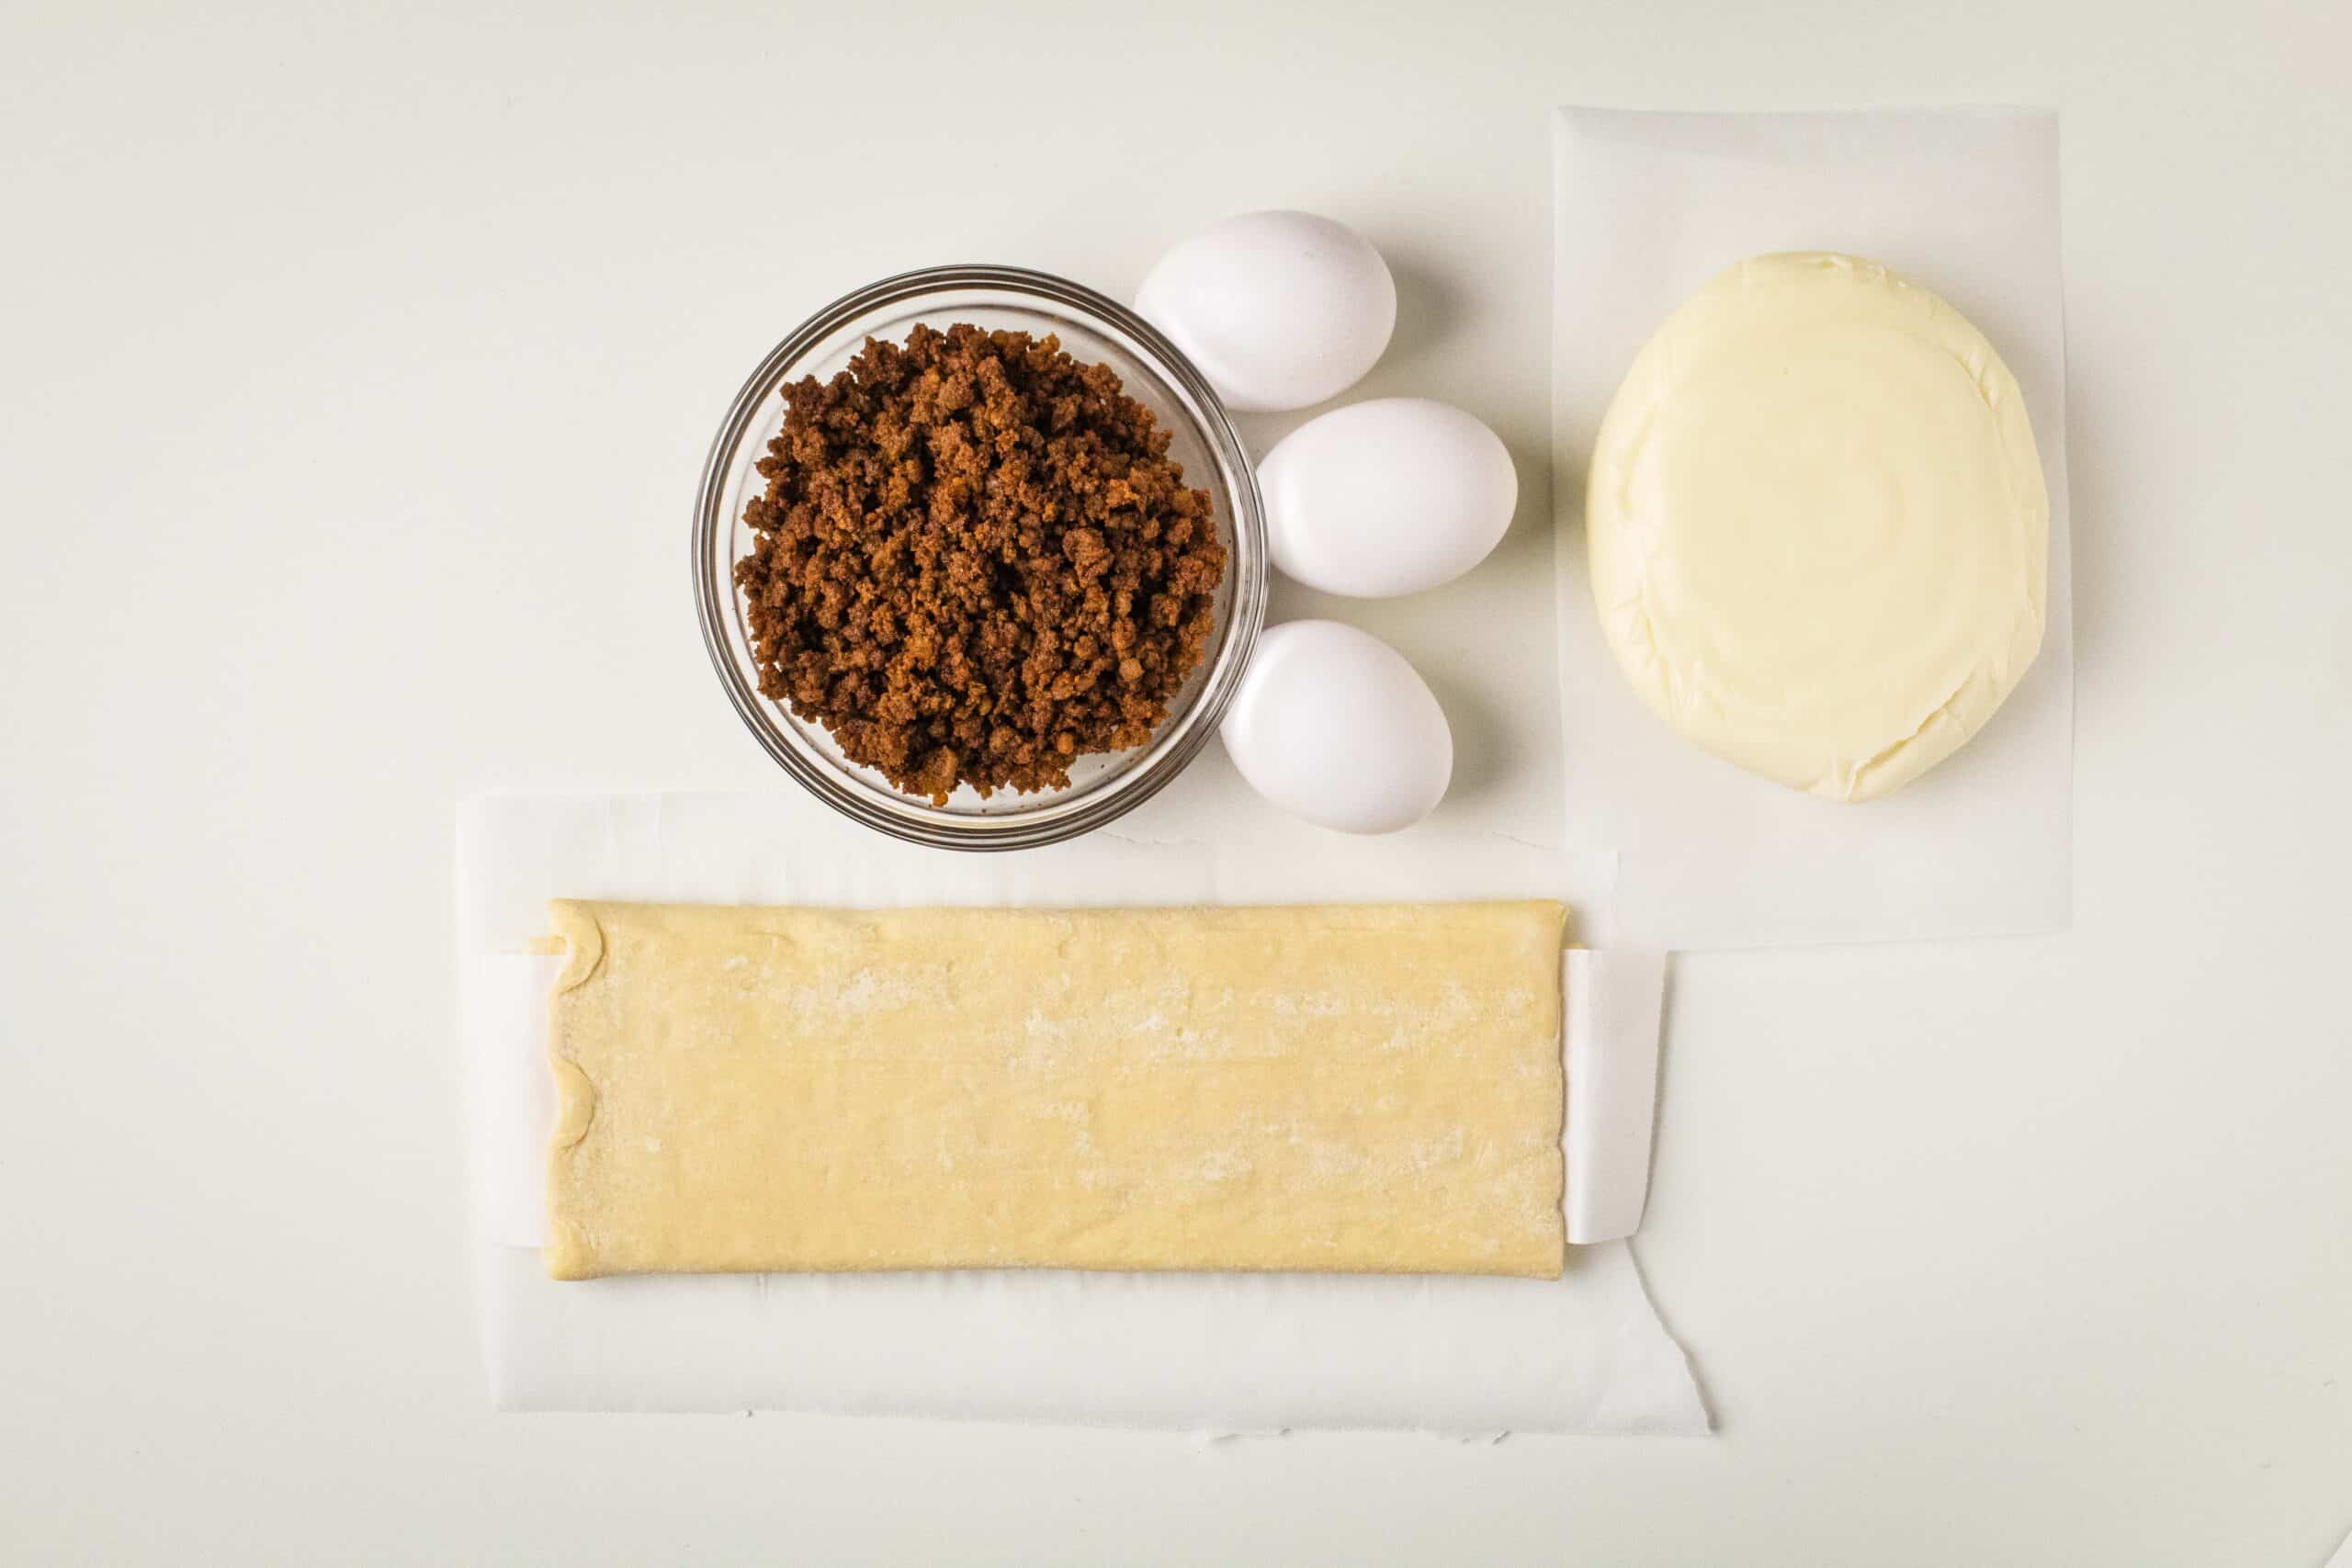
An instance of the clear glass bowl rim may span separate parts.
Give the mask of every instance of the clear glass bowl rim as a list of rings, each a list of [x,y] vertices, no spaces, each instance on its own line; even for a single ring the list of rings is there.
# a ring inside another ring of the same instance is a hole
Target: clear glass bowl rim
[[[1165,787],[1203,749],[1234,695],[1265,618],[1268,552],[1261,498],[1246,448],[1207,378],[1157,329],[1109,297],[1056,275],[1009,265],[956,265],[898,273],[839,299],[802,322],[764,357],[738,391],[711,445],[698,490],[693,535],[695,595],[706,649],[737,714],[774,761],[806,789],[837,811],[890,836],[934,847],[971,851],[1011,851],[1066,840],[1113,821]],[[1229,501],[1235,545],[1222,641],[1196,692],[1148,742],[1147,757],[1100,788],[1035,797],[1036,805],[990,816],[956,815],[910,796],[893,795],[886,803],[850,785],[841,768],[784,723],[739,667],[730,625],[736,590],[729,569],[719,567],[721,538],[732,539],[729,491],[734,456],[796,364],[863,315],[936,293],[978,289],[1035,300],[1110,328],[1190,401],[1189,420],[1217,468],[1216,483]]]

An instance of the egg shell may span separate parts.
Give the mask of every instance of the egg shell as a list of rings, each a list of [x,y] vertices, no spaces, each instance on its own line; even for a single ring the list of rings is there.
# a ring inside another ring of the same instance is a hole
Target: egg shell
[[[1450,782],[1453,754],[1450,728],[1439,703],[1409,661],[1385,642],[1353,626],[1328,620],[1306,620],[1275,626],[1262,633],[1219,731],[1227,750],[1247,782],[1273,805],[1309,822],[1343,832],[1371,834],[1397,831],[1421,819],[1441,801]]]
[[[1377,251],[1354,231],[1338,221],[1306,212],[1273,209],[1232,217],[1173,246],[1148,271],[1135,299],[1138,312],[1161,330],[1206,377],[1228,408],[1243,412],[1278,412],[1302,408],[1340,395],[1369,371],[1385,350],[1394,329],[1396,306],[1395,282]]]
[[[1321,591],[1354,597],[1385,597],[1422,592],[1460,577],[1484,559],[1508,530],[1517,505],[1517,475],[1510,455],[1499,437],[1476,417],[1450,405],[1427,399],[1392,398],[1355,403],[1316,417],[1276,444],[1258,471],[1274,565],[1286,576]]]

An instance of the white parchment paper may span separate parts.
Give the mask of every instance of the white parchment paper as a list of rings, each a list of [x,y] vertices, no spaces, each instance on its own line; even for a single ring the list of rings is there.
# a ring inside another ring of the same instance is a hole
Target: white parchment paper
[[[1567,843],[1619,852],[1624,877],[1610,916],[1609,941],[1673,950],[2026,933],[2063,929],[2070,919],[2073,663],[2056,116],[2032,111],[1720,115],[1564,108],[1555,118],[1554,413]],[[1985,332],[2020,382],[2046,472],[2052,505],[2048,620],[2042,651],[2020,686],[1970,746],[1894,796],[1858,807],[1825,802],[1753,777],[1682,742],[1634,695],[1604,644],[1591,601],[1581,515],[1588,459],[1601,418],[1635,352],[1675,306],[1721,268],[1748,255],[1784,250],[1838,250],[1883,260],[1946,298]]]
[[[1391,1427],[1464,1434],[1507,1430],[1702,1433],[1708,1422],[1683,1354],[1663,1329],[1623,1241],[1575,1247],[1563,1280],[1001,1271],[548,1280],[536,1250],[545,1091],[539,1010],[550,961],[526,955],[550,896],[843,905],[1193,903],[1558,896],[1578,877],[1568,857],[1488,834],[1444,834],[1355,860],[1283,857],[1250,842],[1106,837],[1017,855],[951,855],[887,842],[795,795],[492,795],[468,804],[459,820],[458,920],[485,1348],[495,1402],[503,1409],[811,1410],[1254,1431],[1308,1427]],[[1639,1219],[1654,1058],[1635,1051],[1632,1082],[1586,1097],[1589,1197],[1569,1217],[1589,1235]],[[1589,1028],[1656,1035],[1656,959],[1634,956],[1616,968],[1589,954],[1578,963]],[[1610,1128],[1598,1108],[1612,1100],[1640,1117],[1639,1129]],[[1580,1057],[1570,1051],[1572,1108]]]

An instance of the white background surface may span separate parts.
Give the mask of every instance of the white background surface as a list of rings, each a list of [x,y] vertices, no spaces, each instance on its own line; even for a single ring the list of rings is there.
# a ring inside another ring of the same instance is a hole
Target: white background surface
[[[1773,1563],[2320,1563],[2352,1521],[2352,1042],[2342,985],[2352,731],[2352,354],[2346,15],[2335,6],[1544,4],[1524,6],[751,8],[728,16],[10,6],[0,22],[0,845],[1,1557],[13,1561],[1476,1561]],[[2047,940],[1709,957],[1683,963],[1671,1008],[1657,1186],[1640,1255],[1724,1424],[1712,1441],[1516,1438],[1492,1449],[1370,1435],[1194,1447],[1170,1437],[787,1418],[493,1418],[485,1412],[467,1284],[448,948],[453,803],[480,784],[755,786],[777,782],[717,694],[689,622],[684,527],[704,443],[744,370],[804,312],[885,270],[975,255],[1032,263],[1127,291],[1160,244],[1225,210],[1296,203],[1361,223],[1405,285],[1397,346],[1363,390],[1446,397],[1495,423],[1522,461],[1522,518],[1500,554],[1457,588],[1369,617],[1430,673],[1463,742],[1454,819],[1556,840],[1548,563],[1546,111],[1556,102],[1765,108],[1991,100],[2056,103],[2064,119],[2079,704],[2075,931]]]

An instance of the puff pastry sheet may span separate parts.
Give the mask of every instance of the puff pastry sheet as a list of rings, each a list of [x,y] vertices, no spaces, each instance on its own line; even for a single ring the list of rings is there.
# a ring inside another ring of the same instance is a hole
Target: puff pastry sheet
[[[621,1273],[821,1271],[1028,1267],[1137,1270],[1290,1270],[1559,1276],[1563,1266],[1560,905],[1552,902],[1053,911],[987,908],[866,911],[558,901],[549,909],[565,957],[549,1006],[549,1048],[560,1110],[548,1173],[549,1273],[561,1280]]]

